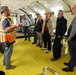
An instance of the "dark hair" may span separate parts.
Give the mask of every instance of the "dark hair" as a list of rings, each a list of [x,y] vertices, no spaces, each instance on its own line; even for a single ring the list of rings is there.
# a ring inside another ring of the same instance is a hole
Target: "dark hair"
[[[5,72],[4,71],[0,71],[0,75],[5,75]]]
[[[63,15],[63,10],[59,10],[59,13],[60,11]]]
[[[9,6],[2,6],[1,9],[1,14],[5,13],[4,12],[8,7]]]

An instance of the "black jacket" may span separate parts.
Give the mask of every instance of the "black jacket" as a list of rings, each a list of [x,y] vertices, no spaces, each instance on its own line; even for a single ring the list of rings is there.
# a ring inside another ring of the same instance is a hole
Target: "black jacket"
[[[38,19],[36,31],[41,32],[42,30],[43,19],[39,20]]]
[[[64,35],[67,29],[67,20],[63,17],[61,18],[57,18],[56,29],[56,34],[55,32],[56,37],[60,36],[62,38]]]
[[[33,19],[35,20],[34,27],[35,25],[34,30],[35,32],[37,29],[37,23],[36,25],[37,18]]]

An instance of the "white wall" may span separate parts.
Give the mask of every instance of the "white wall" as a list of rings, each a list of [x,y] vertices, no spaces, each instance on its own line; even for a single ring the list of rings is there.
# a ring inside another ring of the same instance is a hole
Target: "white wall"
[[[71,12],[67,12],[69,13],[65,13],[64,16],[67,20],[67,28],[68,28],[72,21],[74,17]]]
[[[71,12],[67,12],[69,13],[64,13],[64,16],[67,20],[67,30],[72,21],[74,17]],[[51,18],[54,26],[55,29],[56,27],[56,20],[57,18],[54,14]]]

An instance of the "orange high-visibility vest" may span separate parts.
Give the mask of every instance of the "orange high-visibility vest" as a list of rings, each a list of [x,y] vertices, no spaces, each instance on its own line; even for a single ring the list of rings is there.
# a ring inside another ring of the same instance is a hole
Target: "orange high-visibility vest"
[[[1,19],[0,32],[0,42],[7,42],[11,43],[16,40],[16,32],[14,31],[9,33],[5,33],[3,29],[2,24],[5,19],[7,19],[11,27],[11,25],[12,25],[10,21],[7,17],[2,16]]]

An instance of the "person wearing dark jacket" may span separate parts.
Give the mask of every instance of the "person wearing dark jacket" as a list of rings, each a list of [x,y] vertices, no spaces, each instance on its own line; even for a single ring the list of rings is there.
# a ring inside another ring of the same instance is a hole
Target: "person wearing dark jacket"
[[[39,46],[41,49],[42,45],[42,41],[43,43],[42,36],[42,32],[41,34],[42,28],[43,20],[41,15],[40,14],[39,19],[37,23],[37,29],[36,30],[38,38],[38,44],[35,46]]]
[[[38,39],[36,31],[37,30],[37,26],[38,18],[40,14],[37,14],[37,18],[35,18],[35,20],[34,27],[35,25],[34,30],[34,40],[32,44],[36,44],[37,42],[37,37]]]
[[[58,15],[57,22],[56,23],[56,27],[55,38],[53,46],[53,59],[52,57],[51,61],[59,60],[57,59],[61,57],[61,52],[62,46],[61,41],[67,29],[67,21],[64,17],[63,15],[63,11],[61,10],[59,10]]]
[[[68,72],[72,72],[74,67],[76,63],[76,6],[75,4],[72,8],[72,14],[75,16],[68,30],[68,43],[70,56],[70,59],[68,63],[64,63],[64,65],[68,66],[66,68],[62,68],[63,71]]]

